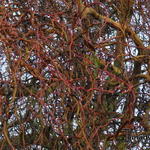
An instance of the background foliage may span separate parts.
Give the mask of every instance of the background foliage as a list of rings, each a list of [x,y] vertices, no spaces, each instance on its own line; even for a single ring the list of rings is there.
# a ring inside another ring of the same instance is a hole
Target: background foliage
[[[48,0],[1,0],[0,3],[0,105],[0,149],[5,150],[11,149],[16,150],[35,149],[50,150],[96,150],[101,149],[101,150],[146,149],[150,148],[149,142],[150,138],[150,79],[150,22],[150,6],[148,0]]]

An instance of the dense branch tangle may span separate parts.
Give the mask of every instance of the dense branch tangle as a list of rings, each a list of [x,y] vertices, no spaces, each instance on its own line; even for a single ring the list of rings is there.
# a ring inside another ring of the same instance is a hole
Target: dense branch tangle
[[[1,73],[0,80],[1,84],[0,93],[0,129],[1,133],[0,143],[1,149],[38,149],[42,148],[49,149],[87,149],[91,150],[104,149],[122,149],[122,147],[136,147],[138,140],[131,141],[127,137],[145,136],[149,137],[148,110],[150,96],[147,94],[150,90],[149,83],[150,79],[149,70],[149,53],[150,49],[148,35],[149,37],[148,28],[150,27],[148,21],[148,9],[142,0],[100,0],[87,1],[77,0],[76,1],[66,0],[14,1],[9,2],[4,0],[0,5],[0,55]],[[146,145],[147,139],[141,142]],[[126,140],[130,141],[127,144]]]

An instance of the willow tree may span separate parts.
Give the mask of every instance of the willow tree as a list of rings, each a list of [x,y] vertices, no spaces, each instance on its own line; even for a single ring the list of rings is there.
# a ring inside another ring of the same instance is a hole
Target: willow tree
[[[149,142],[150,126],[149,122],[150,104],[149,102],[150,98],[150,48],[149,37],[150,21],[148,0],[62,0],[4,0],[0,2],[0,73],[0,149],[6,150],[9,149],[26,149],[59,150],[63,149],[70,150],[126,149],[139,148],[147,149],[150,147]]]

